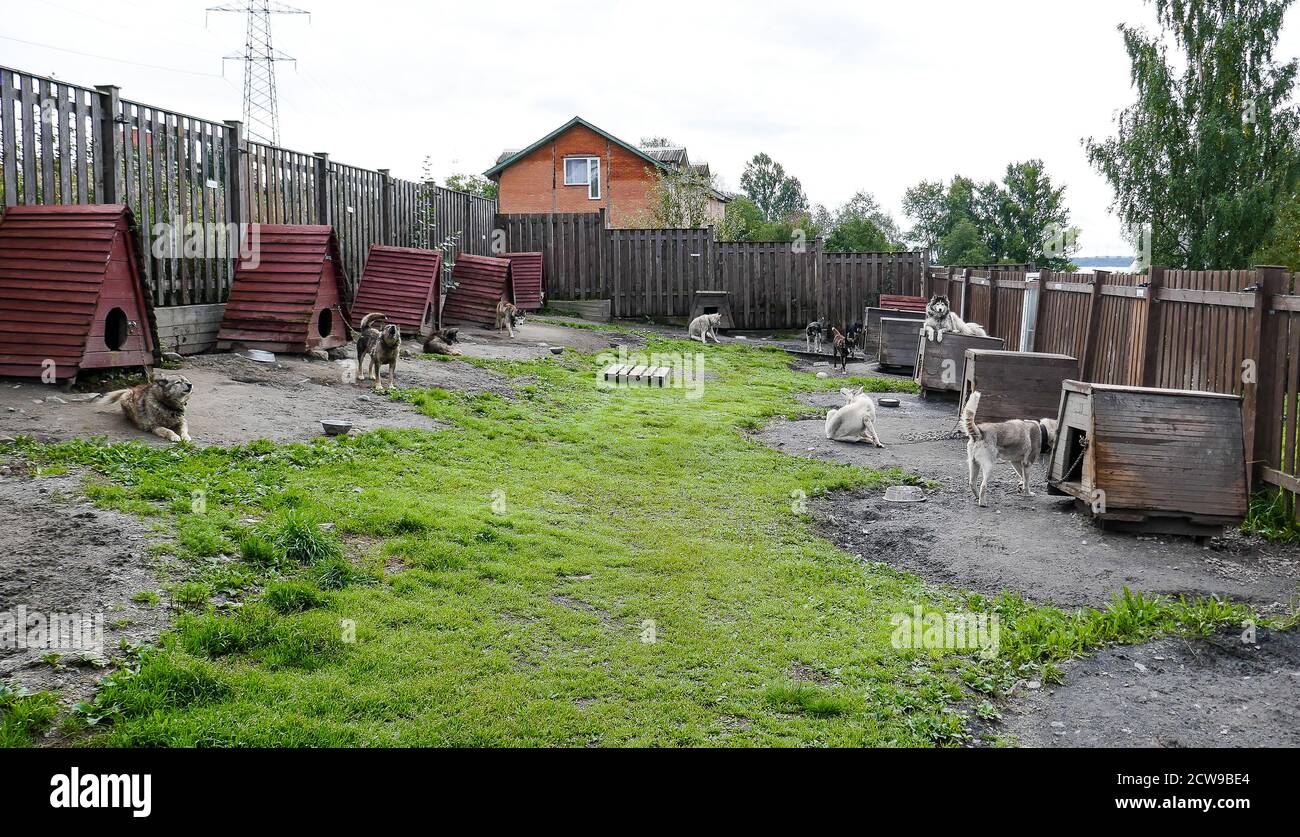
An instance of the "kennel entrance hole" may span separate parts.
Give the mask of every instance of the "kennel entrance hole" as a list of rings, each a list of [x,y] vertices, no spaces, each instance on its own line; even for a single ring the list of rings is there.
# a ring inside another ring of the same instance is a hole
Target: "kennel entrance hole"
[[[321,337],[327,337],[331,334],[333,326],[333,316],[330,309],[324,309],[320,311],[317,324],[318,328],[318,332]]]
[[[112,308],[105,318],[104,339],[109,351],[118,351],[124,346],[129,335],[129,321],[123,309],[119,308]]]
[[[1084,453],[1087,449],[1088,441],[1087,433],[1080,428],[1067,427],[1064,450],[1066,457],[1065,461],[1067,470],[1063,473],[1061,483],[1070,483],[1082,489]]]

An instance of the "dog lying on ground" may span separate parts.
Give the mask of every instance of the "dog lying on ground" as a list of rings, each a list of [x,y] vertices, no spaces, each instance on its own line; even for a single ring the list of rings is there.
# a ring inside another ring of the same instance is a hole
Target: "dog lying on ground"
[[[981,394],[975,390],[968,398],[962,414],[962,426],[968,438],[967,455],[970,487],[978,505],[984,506],[983,496],[990,473],[998,461],[1009,461],[1019,478],[1019,490],[1030,496],[1034,496],[1029,486],[1030,471],[1035,462],[1050,452],[1057,432],[1057,420],[1048,418],[1036,420],[1011,420],[993,423],[976,423],[975,418]]]
[[[806,350],[809,352],[822,353],[822,344],[824,337],[828,335],[829,323],[823,318],[812,322],[807,325],[805,333],[806,341]]]
[[[184,376],[164,377],[151,374],[151,381],[130,388],[113,391],[104,395],[104,403],[112,404],[119,403],[124,413],[140,430],[151,433],[172,442],[191,442],[185,412],[186,404],[193,390],[193,384]]]
[[[847,363],[850,353],[849,344],[845,335],[840,332],[836,327],[831,327],[833,356],[832,368],[839,366],[842,371],[846,371]]]
[[[359,380],[367,380],[366,360],[369,360],[369,371],[375,379],[375,391],[383,390],[382,366],[386,364],[389,369],[389,387],[395,385],[395,369],[398,356],[400,352],[401,338],[400,328],[395,324],[390,323],[383,325],[382,329],[376,327],[374,323],[383,323],[387,316],[379,312],[365,315],[360,325],[360,331],[355,332],[357,352],[357,376]]]
[[[508,331],[510,338],[515,338],[514,330],[515,326],[522,324],[526,315],[512,303],[503,299],[498,304],[496,310],[495,329],[500,332],[503,328]]]
[[[457,335],[458,329],[438,329],[424,341],[423,348],[424,353],[452,356],[458,356],[462,354],[459,350],[453,348],[451,344],[457,341]]]
[[[866,441],[878,448],[885,447],[879,440],[874,424],[875,416],[875,405],[869,396],[865,395],[862,386],[855,389],[845,388],[839,390],[845,399],[845,406],[828,411],[825,427],[825,435],[828,440],[850,442]]]
[[[722,321],[722,313],[713,313],[711,314],[704,314],[692,320],[688,328],[688,337],[693,340],[698,339],[702,343],[707,344],[709,336],[716,343],[720,342],[715,331]]]
[[[950,302],[946,296],[936,295],[928,302],[922,330],[927,340],[933,342],[941,342],[944,331],[967,336],[988,337],[986,331],[978,324],[965,322],[951,310]]]

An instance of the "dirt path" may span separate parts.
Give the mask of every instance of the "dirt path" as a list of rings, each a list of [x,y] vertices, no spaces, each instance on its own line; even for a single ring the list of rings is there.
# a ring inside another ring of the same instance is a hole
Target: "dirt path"
[[[1066,498],[1047,496],[1041,464],[1034,472],[1034,498],[1015,494],[1016,478],[1010,466],[1001,465],[990,482],[986,510],[975,506],[966,483],[965,440],[956,433],[956,401],[900,395],[900,408],[879,408],[877,425],[885,450],[824,439],[824,411],[843,402],[837,392],[803,397],[815,419],[774,422],[756,435],[760,441],[791,454],[876,468],[897,466],[936,483],[923,504],[886,503],[882,491],[844,493],[815,502],[811,508],[825,537],[865,560],[883,561],[932,581],[989,594],[1013,590],[1032,600],[1068,607],[1103,605],[1122,588],[1173,595],[1219,596],[1250,603],[1263,613],[1283,614],[1296,599],[1300,575],[1300,551],[1234,532],[1200,546],[1191,539],[1102,532]],[[1029,746],[1296,746],[1300,728],[1300,632],[1275,633],[1259,629],[1256,645],[1242,645],[1236,632],[1205,640],[1166,639],[1143,645],[1110,648],[1067,664],[1065,685],[1013,697],[1004,723],[990,729]],[[800,364],[811,372],[823,367]]]

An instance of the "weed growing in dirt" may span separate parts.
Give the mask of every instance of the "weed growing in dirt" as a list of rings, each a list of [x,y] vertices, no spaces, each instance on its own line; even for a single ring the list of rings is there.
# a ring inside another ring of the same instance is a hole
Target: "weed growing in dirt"
[[[1257,534],[1271,541],[1282,543],[1300,543],[1300,524],[1291,503],[1285,493],[1277,490],[1267,489],[1251,494],[1247,516],[1241,527],[1246,532]]]
[[[32,745],[37,737],[52,725],[58,715],[57,696],[51,692],[29,693],[0,680],[0,748],[24,747]]]

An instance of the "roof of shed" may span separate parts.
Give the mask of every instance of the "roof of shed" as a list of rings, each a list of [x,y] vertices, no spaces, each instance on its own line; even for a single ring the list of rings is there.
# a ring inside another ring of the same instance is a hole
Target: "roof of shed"
[[[440,251],[382,245],[371,245],[351,309],[354,326],[369,312],[385,313],[387,321],[407,329],[418,330],[424,321],[425,309],[430,300],[430,290],[438,286],[444,257]]]

